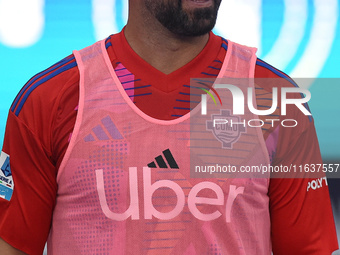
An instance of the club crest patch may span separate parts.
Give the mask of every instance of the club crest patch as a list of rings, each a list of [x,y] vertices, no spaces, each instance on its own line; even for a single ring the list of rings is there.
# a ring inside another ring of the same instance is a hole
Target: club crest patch
[[[237,116],[232,116],[229,110],[221,110],[220,115],[212,115],[212,119],[207,121],[207,130],[210,130],[212,132],[216,139],[220,141],[223,149],[232,149],[234,143],[238,141],[242,133],[246,133],[246,128],[240,124],[241,119]]]
[[[4,199],[10,201],[12,197],[14,187],[14,183],[11,170],[10,163],[10,156],[2,151],[0,155],[0,199]]]

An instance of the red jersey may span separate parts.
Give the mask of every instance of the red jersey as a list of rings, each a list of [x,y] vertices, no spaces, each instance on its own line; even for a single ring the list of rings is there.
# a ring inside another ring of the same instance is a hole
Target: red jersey
[[[21,90],[10,109],[4,143],[3,152],[10,157],[10,168],[15,186],[11,199],[0,199],[0,206],[3,216],[0,221],[0,236],[11,245],[29,254],[40,254],[48,236],[56,199],[57,187],[56,176],[72,133],[77,115],[79,74],[74,56],[72,55],[33,77]],[[190,78],[209,78],[218,76],[229,42],[212,34],[206,46],[198,56],[183,67],[168,75],[163,74],[144,61],[129,47],[123,33],[109,37],[106,41],[107,50],[114,69],[126,92],[138,108],[152,117],[165,120],[177,118],[190,111],[189,96],[187,87],[190,83]],[[307,190],[309,179],[271,179],[268,194],[270,206],[272,241],[274,254],[329,254],[337,248],[337,242],[327,186],[325,182],[315,190]],[[313,121],[296,110],[290,110],[286,118],[292,116],[299,121],[299,126],[293,130],[266,123],[262,128],[263,135],[266,140],[268,152],[273,165],[303,164],[307,162],[322,163]],[[258,58],[255,69],[255,78],[284,78],[286,86],[294,86],[294,82],[286,75]],[[265,108],[270,104],[272,83],[262,79],[261,84],[256,84],[257,92],[257,106]],[[330,220],[325,223],[322,219],[326,217]],[[281,118],[274,113],[272,117]],[[314,208],[317,200],[318,208]],[[309,236],[304,233],[314,233]]]

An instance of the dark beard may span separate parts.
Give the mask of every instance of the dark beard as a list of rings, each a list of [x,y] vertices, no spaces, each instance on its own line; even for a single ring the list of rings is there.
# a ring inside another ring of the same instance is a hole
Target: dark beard
[[[182,0],[178,0],[177,7],[175,0],[173,4],[158,0],[146,0],[145,3],[147,8],[156,18],[161,24],[171,32],[177,35],[182,36],[190,36],[190,37],[203,35],[211,31],[215,25],[217,17],[217,14],[221,0],[214,0],[214,5],[211,7],[194,9],[193,11],[187,11],[183,10],[182,5]]]

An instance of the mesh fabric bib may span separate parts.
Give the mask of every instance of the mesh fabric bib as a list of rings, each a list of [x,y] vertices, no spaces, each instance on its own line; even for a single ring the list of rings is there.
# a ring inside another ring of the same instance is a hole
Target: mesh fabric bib
[[[58,192],[48,244],[48,254],[177,254],[271,254],[269,205],[268,192],[268,178],[214,178],[193,178],[190,174],[190,158],[207,163],[208,151],[196,145],[197,138],[190,122],[194,115],[201,114],[198,109],[182,117],[169,121],[155,119],[142,112],[135,106],[117,78],[105,48],[105,42],[101,41],[78,52],[74,52],[80,72],[80,97],[78,113],[73,135],[57,176]],[[243,164],[244,158],[248,158],[248,164],[268,164],[269,160],[260,128],[253,128],[248,136],[241,134],[232,146],[235,150],[221,147],[212,157],[229,156],[233,164]],[[252,78],[256,62],[255,50],[229,42],[227,54],[218,78],[227,77]],[[216,140],[217,145],[224,142]],[[191,158],[190,153],[196,156]],[[210,132],[207,128],[205,134]]]

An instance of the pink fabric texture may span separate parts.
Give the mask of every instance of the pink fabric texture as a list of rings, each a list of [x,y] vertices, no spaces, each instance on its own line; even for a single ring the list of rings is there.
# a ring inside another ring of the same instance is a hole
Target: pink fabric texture
[[[250,176],[239,178],[218,177],[200,178],[192,178],[190,171],[193,160],[206,163],[222,156],[236,164],[269,164],[269,157],[260,127],[250,131],[248,140],[242,135],[233,145],[237,150],[219,148],[212,151],[213,156],[209,156],[210,150],[201,150],[196,144],[196,139],[192,121],[204,122],[197,107],[189,114],[175,120],[167,121],[154,119],[142,112],[135,106],[114,72],[105,48],[105,42],[101,41],[78,52],[74,52],[80,72],[80,101],[75,128],[67,151],[58,173],[58,195],[53,217],[53,222],[48,242],[48,254],[108,254],[241,254],[271,254],[269,204],[268,193],[268,178],[257,178]],[[219,78],[253,78],[256,58],[254,49],[229,42],[227,54]],[[235,151],[244,157],[235,157]],[[250,138],[251,147],[246,145]],[[243,118],[257,118],[250,115]]]

